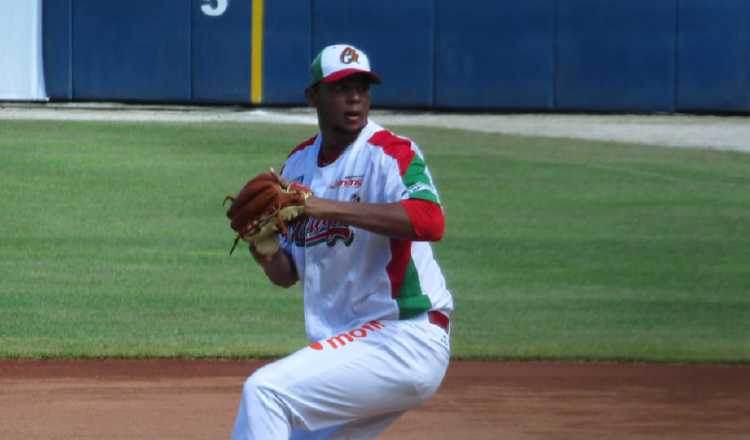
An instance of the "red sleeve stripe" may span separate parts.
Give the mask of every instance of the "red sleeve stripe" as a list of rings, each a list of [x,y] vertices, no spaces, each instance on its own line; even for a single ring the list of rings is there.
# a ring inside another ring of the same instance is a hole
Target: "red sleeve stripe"
[[[395,299],[400,296],[402,286],[411,256],[411,241],[406,240],[390,239],[391,259],[385,268],[391,284],[391,297]]]
[[[438,241],[442,239],[445,227],[445,221],[443,211],[439,205],[430,201],[418,199],[407,199],[400,202],[406,211],[411,223],[417,241]]]
[[[400,176],[404,176],[415,154],[411,147],[411,141],[405,138],[400,137],[387,130],[382,130],[374,134],[367,142],[371,144],[382,148],[387,155],[394,158],[397,162],[399,167]]]

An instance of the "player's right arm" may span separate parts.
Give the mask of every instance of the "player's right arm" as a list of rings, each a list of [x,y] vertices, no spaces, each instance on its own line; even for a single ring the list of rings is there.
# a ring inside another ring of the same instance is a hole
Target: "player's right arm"
[[[258,253],[251,245],[250,251],[254,259],[263,270],[270,281],[276,285],[286,288],[290,287],[296,283],[299,278],[294,264],[291,257],[281,247],[276,253],[269,255],[265,255]]]

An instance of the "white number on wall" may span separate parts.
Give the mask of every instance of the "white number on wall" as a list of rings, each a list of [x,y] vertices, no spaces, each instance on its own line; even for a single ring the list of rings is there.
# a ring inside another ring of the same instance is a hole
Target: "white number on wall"
[[[205,15],[215,17],[223,15],[227,9],[229,0],[202,0],[203,2],[201,9]]]

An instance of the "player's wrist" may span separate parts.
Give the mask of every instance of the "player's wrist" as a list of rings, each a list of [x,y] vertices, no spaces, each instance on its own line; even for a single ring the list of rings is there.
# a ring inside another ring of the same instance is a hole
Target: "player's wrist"
[[[330,207],[327,205],[331,205],[330,201],[312,195],[308,197],[305,201],[304,210],[304,214],[310,217],[317,218],[323,218],[327,212],[331,211]]]
[[[258,250],[257,246],[253,243],[249,243],[248,248],[251,255],[256,262],[260,265],[265,267],[272,264],[274,257],[281,250],[279,249],[273,252],[262,252]]]

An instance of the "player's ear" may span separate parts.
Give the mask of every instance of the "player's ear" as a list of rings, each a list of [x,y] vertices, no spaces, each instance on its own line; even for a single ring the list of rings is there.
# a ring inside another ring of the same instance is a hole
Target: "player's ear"
[[[312,107],[316,107],[317,105],[318,84],[305,88],[305,94],[306,100],[308,105]]]

